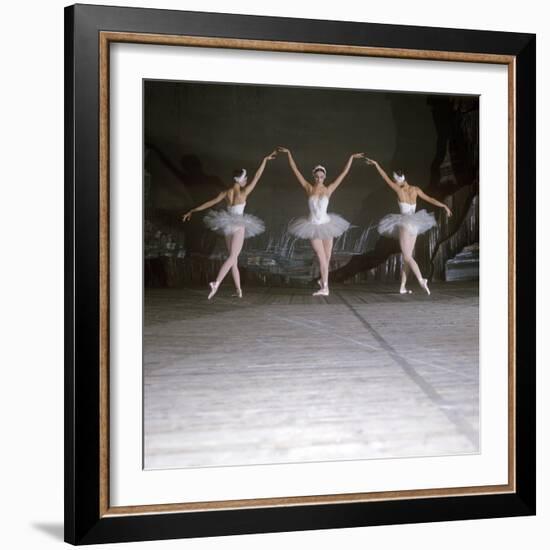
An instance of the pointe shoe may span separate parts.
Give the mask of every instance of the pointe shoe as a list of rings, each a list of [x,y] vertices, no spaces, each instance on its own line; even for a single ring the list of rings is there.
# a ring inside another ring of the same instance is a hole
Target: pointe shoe
[[[427,279],[422,279],[422,281],[420,284],[421,287],[426,291],[428,295],[430,295],[430,291],[428,287],[428,283]]]
[[[217,282],[210,282],[209,285],[211,290],[208,296],[208,300],[210,300],[216,293],[218,289],[219,285]]]
[[[232,297],[235,297],[242,298],[242,291],[239,287],[239,289],[235,289],[235,291],[232,295]]]
[[[404,288],[401,288],[399,292],[401,293],[399,294],[412,294],[412,291],[408,289]]]
[[[329,296],[329,290],[328,286],[323,286],[325,287],[321,287],[321,289],[313,293],[312,296]]]

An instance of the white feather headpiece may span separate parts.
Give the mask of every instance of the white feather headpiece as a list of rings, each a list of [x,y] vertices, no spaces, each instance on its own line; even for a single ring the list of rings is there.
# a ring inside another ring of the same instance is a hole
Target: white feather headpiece
[[[240,176],[236,176],[233,178],[236,183],[241,183],[245,180],[247,176],[247,172],[246,169],[243,168],[242,170],[242,174]]]
[[[393,172],[393,179],[398,183],[403,183],[405,180],[405,175],[398,175],[397,173]]]

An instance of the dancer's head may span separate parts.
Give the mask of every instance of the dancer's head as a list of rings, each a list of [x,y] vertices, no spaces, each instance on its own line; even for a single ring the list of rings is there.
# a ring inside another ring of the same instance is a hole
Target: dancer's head
[[[398,169],[393,172],[393,178],[395,182],[399,185],[404,185],[406,182],[405,175],[403,171],[404,170]]]
[[[315,181],[315,183],[319,183],[323,184],[326,178],[326,169],[321,165],[317,165],[312,171],[313,176]]]
[[[233,181],[241,186],[242,186],[246,185],[247,181],[247,173],[246,169],[242,168],[240,168],[233,171]]]

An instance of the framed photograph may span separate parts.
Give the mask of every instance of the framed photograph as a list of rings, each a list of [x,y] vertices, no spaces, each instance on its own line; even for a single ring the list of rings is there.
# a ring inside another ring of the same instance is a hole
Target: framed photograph
[[[535,35],[528,34],[84,5],[65,8],[65,290],[65,541],[84,544],[530,515],[535,514],[535,70]]]

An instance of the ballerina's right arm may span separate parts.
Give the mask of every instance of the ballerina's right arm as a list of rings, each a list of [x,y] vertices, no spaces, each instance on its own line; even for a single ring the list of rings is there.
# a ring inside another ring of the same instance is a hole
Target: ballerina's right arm
[[[298,181],[308,195],[311,193],[311,185],[303,176],[297,167],[295,162],[289,149],[282,147],[278,147],[277,150],[278,152],[287,153],[289,162],[291,168],[295,175]]]
[[[399,186],[393,181],[375,160],[366,157],[366,163],[375,167],[380,175],[388,185],[390,187],[396,192],[399,190]]]
[[[423,192],[420,188],[416,187],[417,195],[424,200],[429,203],[439,207],[445,210],[448,217],[452,216],[452,212],[447,205],[431,197]]]
[[[227,196],[227,190],[218,194],[215,198],[208,201],[199,206],[196,207],[190,210],[181,217],[183,222],[190,220],[192,213],[203,210],[212,206],[218,203],[222,200]]]

